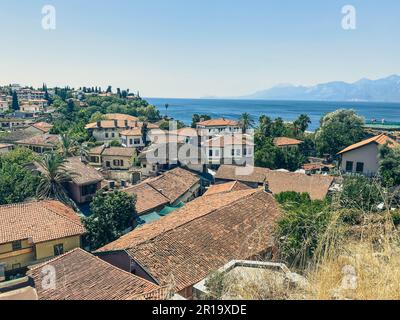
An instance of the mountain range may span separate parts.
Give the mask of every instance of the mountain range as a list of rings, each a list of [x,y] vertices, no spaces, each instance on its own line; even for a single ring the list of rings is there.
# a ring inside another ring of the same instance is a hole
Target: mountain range
[[[275,100],[308,100],[331,101],[359,101],[382,102],[400,102],[400,75],[393,75],[388,77],[376,80],[362,79],[353,83],[348,83],[339,81],[320,84],[313,86],[279,85],[269,89],[261,91],[245,96],[239,97],[239,99],[252,99]]]

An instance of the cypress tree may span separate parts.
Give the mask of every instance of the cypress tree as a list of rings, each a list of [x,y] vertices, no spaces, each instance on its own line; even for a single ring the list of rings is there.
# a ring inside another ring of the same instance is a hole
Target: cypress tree
[[[12,98],[12,109],[15,111],[19,110],[19,104],[18,97],[16,91],[13,91]]]

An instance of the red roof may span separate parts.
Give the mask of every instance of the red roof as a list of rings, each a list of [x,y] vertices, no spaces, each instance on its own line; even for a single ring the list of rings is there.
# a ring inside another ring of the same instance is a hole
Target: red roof
[[[338,154],[343,154],[350,151],[363,147],[371,143],[375,143],[379,145],[383,145],[388,144],[389,147],[393,148],[399,145],[399,143],[398,143],[389,137],[383,134],[380,134],[380,135],[364,140],[358,143],[352,145],[339,152]]]

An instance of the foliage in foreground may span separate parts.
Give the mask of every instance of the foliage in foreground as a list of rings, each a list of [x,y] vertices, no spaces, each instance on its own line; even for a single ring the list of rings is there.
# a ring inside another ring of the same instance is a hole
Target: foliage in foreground
[[[114,241],[121,237],[125,231],[131,227],[136,216],[136,211],[135,207],[136,203],[136,197],[123,192],[115,191],[111,193],[103,193],[102,191],[98,191],[90,206],[92,214],[90,217],[84,219],[83,221],[88,233],[88,240],[91,246],[91,249],[94,250]]]

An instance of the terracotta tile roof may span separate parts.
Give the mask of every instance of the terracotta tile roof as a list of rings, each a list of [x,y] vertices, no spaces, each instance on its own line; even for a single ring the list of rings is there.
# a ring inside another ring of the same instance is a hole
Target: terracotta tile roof
[[[173,203],[184,194],[193,186],[200,181],[199,177],[191,172],[181,168],[176,168],[165,173],[158,177],[150,179],[146,182],[166,197]]]
[[[123,190],[125,192],[129,194],[134,194],[137,196],[136,209],[137,213],[140,215],[144,214],[148,212],[153,211],[161,206],[170,204],[170,200],[163,195],[148,184],[146,182],[133,186]]]
[[[326,168],[331,169],[335,168],[335,165],[331,164],[315,163],[305,163],[307,164],[303,164],[302,167],[303,169],[308,171],[309,170],[320,170]]]
[[[60,141],[60,137],[57,135],[44,134],[42,135],[36,135],[32,137],[17,141],[16,143],[22,145],[30,145],[48,147],[55,147]]]
[[[125,114],[119,114],[115,113],[117,114],[105,114],[104,117],[108,120],[115,120],[124,121],[126,120],[136,122],[134,121],[139,121],[139,117],[138,119],[137,117]]]
[[[110,129],[116,128],[120,129],[135,128],[139,126],[139,122],[135,121],[128,121],[128,124],[126,125],[125,121],[119,120],[113,121],[115,120],[104,120],[100,121],[101,128],[105,128]],[[96,122],[88,124],[84,127],[87,129],[93,129],[98,128],[98,126],[97,122]]]
[[[275,194],[288,191],[292,191],[301,193],[305,192],[309,193],[312,199],[319,199],[321,200],[325,198],[333,182],[334,178],[331,176],[313,175],[309,175],[298,173],[274,171],[265,168],[255,167],[254,168],[248,167],[249,173],[244,175],[240,172],[236,172],[237,168],[242,170],[245,168],[234,166],[222,165],[217,172],[214,179],[225,180],[235,180],[243,182],[263,184],[266,180],[269,184],[270,190]]]
[[[4,148],[8,148],[14,146],[11,144],[4,144],[0,143],[0,149]]]
[[[50,124],[45,122],[41,122],[37,123],[31,124],[33,125],[31,126],[40,130],[45,133],[48,133],[53,126],[53,125]]]
[[[171,136],[172,135],[175,135],[187,137],[197,137],[198,135],[198,134],[197,130],[189,127],[185,127],[177,130],[170,131]]]
[[[104,149],[105,149],[105,145],[100,145],[102,146],[98,146],[93,148],[88,151],[89,154],[97,155],[101,155]]]
[[[146,270],[162,285],[173,285],[176,293],[191,286],[234,259],[250,259],[270,249],[273,245],[273,234],[276,222],[280,215],[280,211],[273,196],[260,190],[245,190],[205,197],[209,202],[212,197],[221,199],[233,197],[235,193],[240,195],[230,201],[225,201],[225,205],[221,205],[210,208],[206,205],[204,209],[198,201],[196,208],[190,207],[183,208],[178,212],[170,213],[176,216],[189,216],[193,218],[184,224],[180,224],[169,230],[164,230],[155,237],[150,239],[142,240],[141,243],[127,250],[128,254]],[[193,215],[192,210],[197,211]]]
[[[230,120],[222,118],[223,119],[213,119],[197,123],[198,126],[212,127],[217,126],[238,126],[238,122],[233,120]]]
[[[32,238],[33,242],[37,243],[78,235],[84,234],[85,230],[80,221],[79,217],[72,209],[57,201],[41,201],[37,202],[31,202],[0,206],[0,243],[8,243],[14,241]]]
[[[103,156],[116,156],[129,157],[133,157],[136,153],[136,152],[134,148],[116,147],[107,147],[109,148],[105,148],[102,153]]]
[[[222,194],[217,194],[205,197],[200,197],[186,204],[183,208],[176,210],[168,215],[156,221],[149,224],[146,224],[115,241],[99,249],[98,252],[121,250],[125,250],[136,246],[157,237],[165,232],[172,230],[191,221],[199,218],[210,213],[211,212],[242,198],[254,193],[258,190],[251,189],[249,190],[238,191]]]
[[[380,134],[380,135],[364,140],[358,143],[352,145],[339,152],[338,154],[343,154],[350,151],[360,148],[367,145],[371,143],[375,143],[381,145],[389,144],[388,145],[388,146],[393,148],[399,145],[399,143],[398,143],[389,137],[383,134]]]
[[[234,191],[245,190],[250,189],[250,187],[238,181],[231,181],[233,182],[222,183],[224,184],[212,185],[203,196],[207,196],[215,194],[230,192]]]
[[[81,249],[76,249],[45,263],[30,269],[27,274],[33,279],[40,300],[134,300],[136,296],[155,292],[159,292],[159,287],[151,282],[122,270]],[[43,279],[42,268],[45,266],[51,266],[55,268],[56,272],[56,289],[43,289],[42,283]]]
[[[122,131],[120,134],[123,136],[140,136],[141,138],[142,134],[141,129],[139,128],[135,128],[137,129],[133,129]]]
[[[303,141],[291,138],[285,137],[277,137],[279,138],[275,138],[273,144],[278,147],[289,146],[299,145],[303,143]]]
[[[66,164],[65,162],[64,167],[70,174],[71,172],[71,177],[73,182],[78,185],[85,185],[90,184],[97,183],[105,179],[97,170],[90,166],[82,162],[78,156],[73,158],[68,158]]]
[[[205,141],[203,145],[207,147],[217,147],[234,146],[247,145],[252,146],[254,145],[253,140],[249,135],[237,134],[233,134],[235,135],[224,135],[213,138],[207,141]]]

